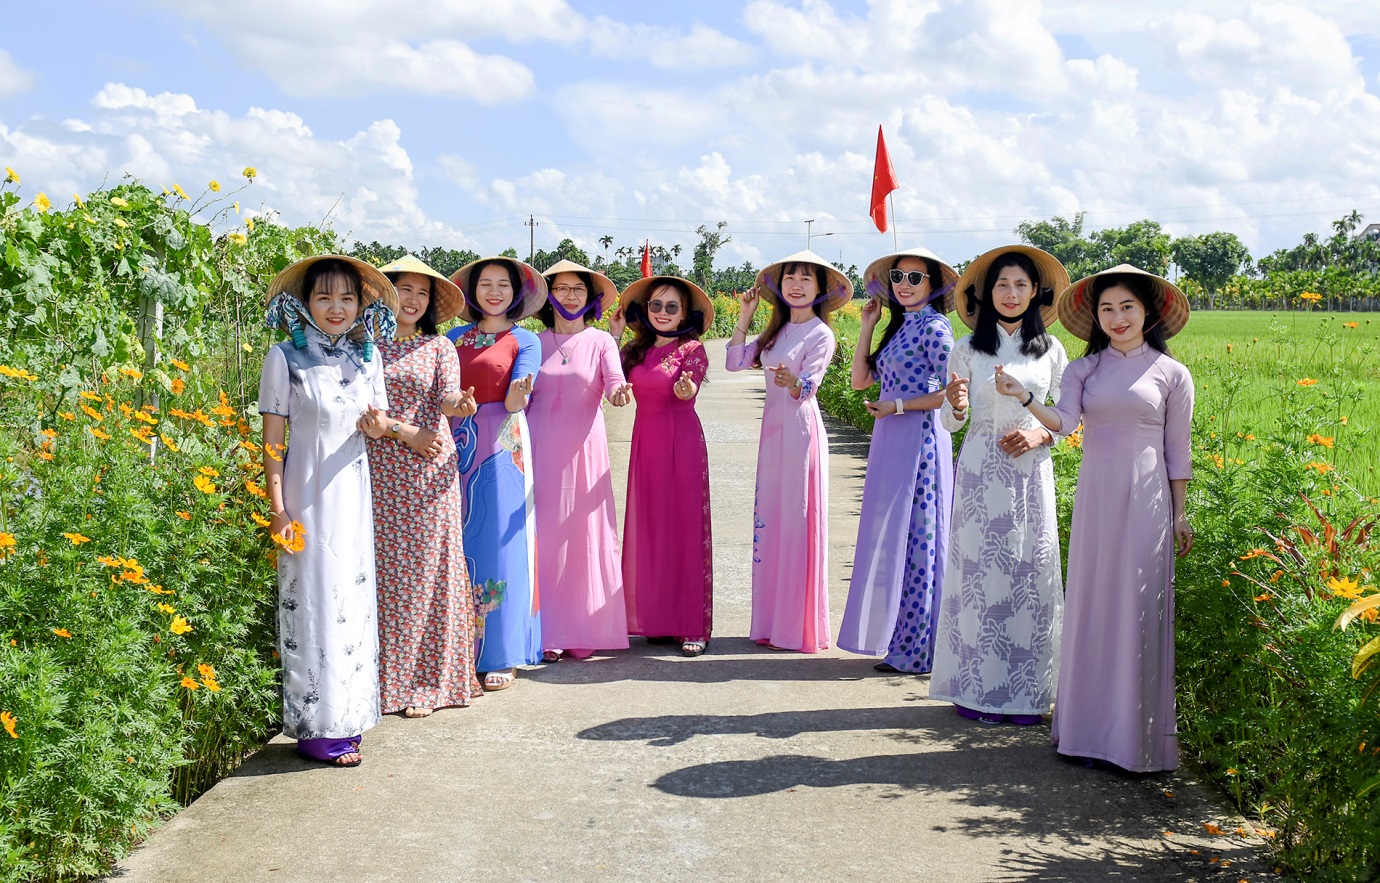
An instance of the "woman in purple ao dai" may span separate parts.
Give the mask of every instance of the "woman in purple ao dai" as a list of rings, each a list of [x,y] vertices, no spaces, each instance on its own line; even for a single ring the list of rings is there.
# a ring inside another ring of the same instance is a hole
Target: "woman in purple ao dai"
[[[997,393],[994,382],[997,365],[1020,380],[1041,404],[1057,390],[1068,361],[1062,346],[1045,328],[1055,321],[1054,292],[1067,286],[1067,274],[1055,257],[1030,246],[1009,246],[991,250],[971,263],[956,287],[957,315],[974,331],[957,342],[950,363],[951,381],[940,419],[951,432],[968,426],[957,464],[948,562],[939,613],[935,660],[929,698],[953,703],[957,714],[989,724],[1039,724],[1054,700],[1063,607],[1063,591],[1051,446],[1056,437],[1015,401]]]
[[[874,666],[878,671],[928,673],[933,659],[935,617],[945,566],[952,481],[951,436],[936,417],[942,403],[953,336],[946,317],[957,273],[925,249],[915,249],[883,257],[868,266],[865,276],[872,299],[863,307],[859,337],[852,362],[852,386],[861,391],[880,381],[878,401],[865,403],[875,420],[867,465],[855,558],[839,643],[842,649],[886,658]],[[889,320],[876,348],[871,343],[885,302]]]
[[[1060,319],[1070,332],[1089,342],[1086,355],[1068,365],[1056,408],[1045,407],[1014,375],[996,369],[997,391],[1016,398],[1049,430],[1066,433],[1083,420],[1083,455],[1071,524],[1064,629],[1052,738],[1060,754],[1104,761],[1137,773],[1178,768],[1174,668],[1174,559],[1191,551],[1194,536],[1185,511],[1186,486],[1191,477],[1190,436],[1194,394],[1190,372],[1169,354],[1166,339],[1187,325],[1188,303],[1172,283],[1128,265],[1121,265],[1070,285],[1056,301]]]
[[[833,355],[836,342],[826,316],[852,299],[852,284],[815,253],[803,251],[760,271],[754,288],[743,295],[741,312],[727,351],[727,371],[764,370],[768,382],[759,446],[754,513],[751,639],[768,647],[814,653],[828,647],[831,635],[827,589],[827,437],[815,395]],[[746,344],[747,327],[764,290],[772,304],[772,315],[761,336]]]

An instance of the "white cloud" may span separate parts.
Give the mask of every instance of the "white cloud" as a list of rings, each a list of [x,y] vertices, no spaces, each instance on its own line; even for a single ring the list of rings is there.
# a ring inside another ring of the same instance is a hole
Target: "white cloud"
[[[0,49],[0,100],[4,100],[30,91],[34,86],[34,77],[32,73],[18,65],[7,51]]]

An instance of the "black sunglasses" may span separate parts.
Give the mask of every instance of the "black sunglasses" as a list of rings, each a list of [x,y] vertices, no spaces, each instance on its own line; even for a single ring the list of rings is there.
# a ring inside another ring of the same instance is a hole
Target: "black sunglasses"
[[[889,275],[890,281],[894,284],[899,284],[904,281],[908,281],[911,286],[918,286],[929,274],[919,271],[905,271],[898,269],[891,269]]]

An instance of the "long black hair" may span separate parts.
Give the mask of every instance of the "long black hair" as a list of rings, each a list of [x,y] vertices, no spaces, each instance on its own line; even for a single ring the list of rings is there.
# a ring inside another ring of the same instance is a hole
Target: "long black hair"
[[[889,273],[885,283],[887,287],[887,295],[884,301],[889,312],[888,323],[879,341],[866,359],[869,371],[875,375],[877,368],[876,364],[878,355],[899,331],[903,324],[906,310],[895,298],[890,287]],[[917,258],[924,263],[926,273],[930,286],[930,303],[943,297],[942,291],[945,284],[939,262],[928,258]],[[903,258],[915,256],[901,256],[894,261],[889,269],[896,269]]]
[[[586,285],[587,293],[586,300],[582,307],[589,306],[591,299],[598,300],[603,296],[593,283],[592,274],[581,271],[561,271],[571,273],[577,276],[582,284]],[[547,329],[554,328],[555,324],[555,310],[549,299],[535,315]],[[590,310],[582,315],[585,325],[591,324],[594,320],[594,310]]]
[[[993,290],[1002,269],[1014,267],[1026,273],[1032,284],[1034,293],[1021,319],[1022,354],[1035,358],[1043,356],[1051,347],[1052,341],[1043,320],[1041,307],[1053,303],[1054,291],[1044,285],[1034,261],[1026,255],[1018,252],[1007,252],[997,257],[988,268],[984,277],[981,295],[977,302],[978,313],[971,341],[973,349],[991,356],[996,356],[1001,343],[998,328],[1000,316],[993,302]],[[966,293],[971,304],[975,293],[971,289]]]
[[[411,273],[411,275],[425,276],[429,283],[427,308],[419,318],[416,324],[424,335],[438,335],[438,328],[436,320],[436,278],[419,273]],[[398,272],[385,274],[389,281],[396,285],[402,275],[407,273]]]
[[[1092,324],[1085,356],[1102,352],[1110,346],[1110,339],[1101,327],[1098,314],[1101,297],[1106,291],[1118,286],[1126,288],[1143,305],[1145,312],[1145,322],[1143,332],[1145,343],[1153,349],[1167,355],[1172,355],[1161,322],[1161,312],[1154,282],[1149,276],[1125,273],[1099,276],[1091,283]]]
[[[479,261],[474,265],[467,279],[471,288],[476,287],[483,270],[492,265],[501,266],[508,275],[513,293],[512,301],[504,315],[509,321],[518,322],[525,304],[521,274],[515,263],[502,258],[493,258]],[[463,293],[470,312],[476,322],[487,314],[480,308],[473,292],[466,289]]]
[[[634,331],[634,338],[621,349],[621,360],[625,375],[630,373],[633,368],[643,363],[647,352],[655,345],[657,334],[646,318],[628,324]],[[679,279],[670,276],[660,280],[648,289],[646,296],[641,303],[645,306],[655,291],[667,286],[676,291],[680,299],[682,316],[680,327],[685,327],[686,323],[691,323],[690,328],[680,339],[699,339],[701,335],[701,328],[695,325],[690,316],[693,300],[690,289]]]

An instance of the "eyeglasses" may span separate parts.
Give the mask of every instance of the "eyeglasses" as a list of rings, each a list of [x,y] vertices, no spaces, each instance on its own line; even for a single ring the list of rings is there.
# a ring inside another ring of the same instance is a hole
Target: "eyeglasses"
[[[906,280],[911,286],[918,286],[929,274],[919,271],[905,271],[898,269],[891,269],[889,275],[890,281],[894,284],[899,284]]]
[[[564,296],[572,293],[581,296],[586,296],[589,290],[584,286],[557,285],[551,289],[552,293],[558,296]]]
[[[668,316],[676,316],[680,311],[680,304],[674,301],[668,302],[663,302],[655,299],[647,304],[648,313],[664,313]]]

